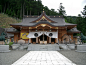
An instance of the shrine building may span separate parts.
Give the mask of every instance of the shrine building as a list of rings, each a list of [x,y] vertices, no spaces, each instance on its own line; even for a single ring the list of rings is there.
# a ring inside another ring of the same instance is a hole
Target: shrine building
[[[40,16],[27,16],[27,15],[23,17],[23,19],[21,23],[11,24],[9,25],[13,27],[13,30],[11,31],[6,31],[9,33],[14,34],[14,42],[19,42],[17,41],[21,39],[25,40],[26,43],[29,43],[27,42],[34,44],[43,44],[41,43],[46,44],[53,44],[62,42],[66,41],[67,42],[69,42],[71,37],[71,40],[74,40],[73,34],[76,33],[81,33],[79,32],[81,31],[77,30],[76,26],[77,28],[77,24],[66,23],[64,17],[62,16],[50,16],[46,15],[45,11],[43,11]]]

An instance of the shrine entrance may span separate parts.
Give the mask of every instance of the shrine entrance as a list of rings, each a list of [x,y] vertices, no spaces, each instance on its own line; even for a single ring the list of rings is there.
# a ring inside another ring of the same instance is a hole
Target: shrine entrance
[[[46,44],[50,41],[48,39],[49,37],[44,34],[42,34],[39,38],[39,43],[42,44]]]
[[[57,32],[48,32],[41,31],[37,32],[30,32],[28,36],[27,36],[29,39],[29,43],[38,44],[53,44],[58,43],[58,37]]]

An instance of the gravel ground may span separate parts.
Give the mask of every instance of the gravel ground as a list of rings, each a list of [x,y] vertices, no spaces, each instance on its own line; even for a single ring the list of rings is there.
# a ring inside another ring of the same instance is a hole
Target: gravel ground
[[[20,58],[27,53],[29,52],[25,50],[12,50],[11,52],[5,53],[0,53],[0,65],[10,65],[16,61]]]
[[[86,53],[76,52],[74,51],[76,50],[70,50],[68,51],[59,51],[59,52],[69,59],[74,63],[78,65],[86,65]]]
[[[27,53],[29,52],[25,50],[12,50],[11,52],[7,53],[0,53],[0,65],[10,65],[16,61],[20,58]],[[63,50],[65,51],[62,50],[60,51],[59,52],[65,56],[73,62],[78,65],[86,65],[86,53],[75,52],[74,50],[68,50],[70,51]]]

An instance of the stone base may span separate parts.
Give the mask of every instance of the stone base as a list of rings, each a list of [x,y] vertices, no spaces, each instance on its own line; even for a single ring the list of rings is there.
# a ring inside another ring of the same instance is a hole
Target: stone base
[[[18,47],[19,49],[20,44],[13,44],[12,47],[13,50],[17,49]]]
[[[70,50],[70,48],[68,48],[68,46],[64,44],[59,44],[60,49],[63,50]]]
[[[77,45],[77,50],[75,51],[80,52],[86,52],[86,45],[82,44],[84,45]]]
[[[74,48],[75,50],[75,44],[67,44],[68,47],[73,50]]]
[[[82,51],[74,50],[77,52],[86,52],[86,51]]]
[[[9,47],[9,45],[0,45],[0,52],[10,52]]]

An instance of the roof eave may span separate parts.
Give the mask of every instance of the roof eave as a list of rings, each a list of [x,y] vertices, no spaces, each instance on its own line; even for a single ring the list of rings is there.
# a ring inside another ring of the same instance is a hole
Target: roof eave
[[[76,31],[78,32],[74,31],[69,31],[66,33],[81,33],[81,31]]]

